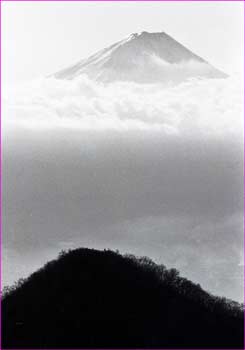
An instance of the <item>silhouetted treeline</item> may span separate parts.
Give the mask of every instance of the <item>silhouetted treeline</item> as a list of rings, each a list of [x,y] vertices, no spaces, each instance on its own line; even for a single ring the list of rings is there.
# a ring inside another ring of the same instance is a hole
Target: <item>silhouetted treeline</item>
[[[167,269],[162,265],[157,265],[147,257],[137,258],[132,255],[123,255],[109,250],[101,251],[80,248],[66,253],[62,252],[57,259],[48,263],[28,278],[6,291],[2,301],[2,348],[9,348],[120,348],[213,348],[228,349],[243,348],[243,306],[230,300],[213,296],[206,292],[199,286],[180,276],[176,269]]]

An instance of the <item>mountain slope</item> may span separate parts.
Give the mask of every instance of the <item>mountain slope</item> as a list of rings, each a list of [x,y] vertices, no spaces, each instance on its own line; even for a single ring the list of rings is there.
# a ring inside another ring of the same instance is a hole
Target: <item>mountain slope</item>
[[[243,348],[243,313],[240,305],[234,302],[212,296],[186,279],[179,277],[178,272],[174,269],[167,270],[164,266],[157,265],[147,258],[136,258],[132,256],[124,256],[111,251],[100,251],[88,249],[77,249],[60,256],[57,260],[50,262],[23,282],[15,289],[6,294],[2,303],[2,342],[3,348],[145,348],[223,348]]]
[[[115,81],[132,81],[140,83],[149,83],[160,82],[164,83],[175,82],[179,82],[192,77],[221,78],[225,78],[226,74],[216,69],[203,59],[192,52],[165,33],[153,33],[143,32],[132,34],[126,38],[106,48],[68,68],[56,73],[54,76],[59,79],[72,79],[83,74],[87,74],[90,78],[107,83]]]

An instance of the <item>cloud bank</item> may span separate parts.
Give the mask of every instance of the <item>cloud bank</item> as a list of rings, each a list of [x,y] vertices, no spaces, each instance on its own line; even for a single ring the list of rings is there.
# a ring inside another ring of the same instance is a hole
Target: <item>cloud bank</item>
[[[13,121],[34,129],[58,127],[63,127],[79,129],[102,130],[112,129],[117,130],[157,130],[166,134],[200,136],[204,135],[209,136],[222,137],[226,135],[241,137],[243,128],[243,106],[242,85],[236,78],[220,79],[193,79],[176,86],[156,84],[114,83],[106,85],[97,83],[88,79],[85,75],[71,81],[59,80],[52,78],[39,80],[13,91],[7,93],[4,102],[4,121]]]

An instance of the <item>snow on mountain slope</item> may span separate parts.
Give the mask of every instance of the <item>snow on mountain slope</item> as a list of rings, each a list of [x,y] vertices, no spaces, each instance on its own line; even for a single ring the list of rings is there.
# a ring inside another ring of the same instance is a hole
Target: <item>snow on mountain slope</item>
[[[225,78],[227,75],[215,68],[206,61],[193,53],[164,32],[156,33],[141,32],[132,34],[128,37],[104,49],[68,68],[56,73],[54,76],[59,79],[72,79],[86,73],[88,77],[105,83],[117,81],[133,81],[139,83],[152,83],[159,82],[163,83],[176,82],[181,82],[189,78],[195,77],[216,78]]]

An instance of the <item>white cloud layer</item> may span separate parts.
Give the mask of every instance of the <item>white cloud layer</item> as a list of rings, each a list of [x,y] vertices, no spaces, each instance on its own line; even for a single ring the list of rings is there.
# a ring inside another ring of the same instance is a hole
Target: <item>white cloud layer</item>
[[[164,86],[160,84],[147,85],[131,83],[116,83],[105,85],[91,81],[85,75],[71,81],[57,80],[53,78],[41,79],[25,86],[20,87],[5,94],[3,105],[4,109],[3,118],[4,122],[13,122],[29,128],[38,129],[57,127],[97,130],[113,129],[118,130],[157,130],[167,134],[180,135],[216,136],[222,137],[226,135],[242,137],[243,127],[243,100],[241,83],[237,78],[219,79],[193,79],[176,86]]]

